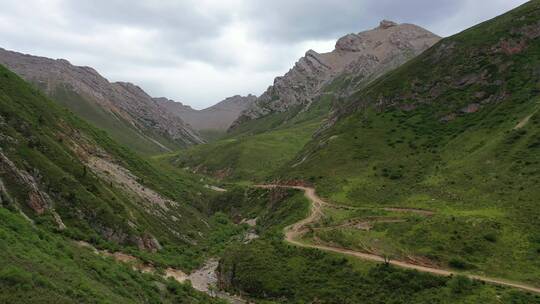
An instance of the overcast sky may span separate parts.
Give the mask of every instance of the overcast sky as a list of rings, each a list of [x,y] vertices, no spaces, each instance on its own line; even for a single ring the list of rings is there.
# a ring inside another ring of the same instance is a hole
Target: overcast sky
[[[482,21],[492,18],[525,2],[520,0],[271,0],[34,0],[0,0],[0,47],[25,53],[55,58],[65,58],[74,64],[91,66],[111,81],[128,81],[139,85],[153,96],[164,96],[200,108],[211,105],[231,95],[252,93],[259,95],[273,82],[273,78],[283,74],[309,49],[323,52],[332,50],[336,39],[346,34],[376,27],[381,19],[387,19],[402,23],[413,23],[424,27],[442,36],[448,36]]]

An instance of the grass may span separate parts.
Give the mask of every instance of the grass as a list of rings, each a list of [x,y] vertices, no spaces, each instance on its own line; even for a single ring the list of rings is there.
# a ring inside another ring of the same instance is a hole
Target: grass
[[[330,95],[324,95],[310,106],[309,110],[301,111],[297,108],[281,113],[274,113],[259,119],[246,122],[228,133],[225,137],[207,144],[198,145],[179,152],[177,157],[171,157],[171,161],[178,167],[186,167],[201,173],[222,179],[236,182],[255,181],[263,180],[285,164],[292,160],[310,139],[321,124],[324,116],[328,111],[332,100]]]
[[[37,180],[39,189],[49,194],[68,229],[58,231],[51,210],[38,217],[27,204],[31,189],[0,162],[0,180],[7,190],[1,191],[0,226],[0,302],[85,302],[206,303],[209,299],[186,286],[139,273],[71,245],[70,239],[85,239],[98,247],[125,251],[159,267],[174,266],[188,271],[197,267],[209,256],[220,255],[220,281],[226,289],[269,303],[539,303],[539,297],[514,290],[474,282],[460,276],[445,278],[354,260],[316,250],[290,246],[282,242],[282,228],[306,216],[308,203],[300,192],[282,189],[271,191],[246,188],[250,183],[278,178],[305,181],[315,185],[320,195],[335,203],[356,207],[345,210],[327,209],[325,217],[308,236],[356,249],[373,251],[399,258],[414,257],[445,267],[540,285],[539,141],[540,46],[537,38],[530,38],[539,19],[540,1],[532,1],[513,12],[446,39],[416,59],[387,74],[341,103],[337,123],[312,137],[329,110],[333,94],[325,94],[304,113],[297,108],[250,121],[217,141],[180,152],[146,159],[114,141],[106,132],[99,130],[47,98],[4,68],[0,68],[0,151]],[[161,217],[147,210],[128,192],[89,171],[79,155],[70,148],[68,138],[87,145],[98,155],[103,152],[134,174],[141,184],[181,204]],[[404,222],[374,223],[370,231],[333,227],[351,219],[360,220],[376,216],[399,218]],[[185,167],[239,183],[224,193],[212,193],[203,186],[217,181],[191,174]],[[134,239],[148,232],[156,237],[164,247],[156,253],[138,250]],[[257,217],[258,239],[245,245],[240,238],[250,227],[234,224]],[[430,216],[383,210],[389,207],[423,208],[435,212]],[[326,91],[338,90],[349,85],[338,78]],[[526,47],[516,51],[503,48],[524,40]],[[468,114],[463,108],[478,105],[480,110]],[[530,116],[528,123],[516,130],[517,123]],[[26,221],[19,212],[26,213],[35,224]]]
[[[199,172],[231,180],[260,180],[271,174],[274,170],[292,159],[308,141],[311,135],[319,125],[318,121],[299,124],[292,127],[284,128],[250,136],[243,136],[231,137],[207,144],[198,145],[179,152],[178,156],[175,160],[175,164],[180,167],[196,168]]]
[[[296,158],[281,169],[280,178],[309,181],[315,185],[319,194],[336,203],[371,209],[390,207],[422,208],[435,211],[434,217],[409,218],[403,223],[376,224],[370,232],[349,229],[317,232],[317,236],[329,242],[337,242],[346,247],[365,248],[404,256],[410,255],[429,260],[438,265],[540,285],[539,201],[540,163],[539,159],[540,117],[538,113],[540,75],[535,71],[540,62],[540,43],[523,35],[527,26],[536,25],[540,11],[540,1],[533,1],[505,15],[444,40],[417,58],[377,80],[364,90],[353,95],[337,123],[310,142]],[[502,42],[525,39],[527,47],[517,53],[493,52]],[[481,106],[477,112],[465,113],[461,110],[474,102]],[[335,216],[353,219],[358,211],[349,211]],[[531,115],[530,121],[519,129],[514,129],[518,122]],[[294,163],[305,158],[305,162],[293,167]]]
[[[217,201],[213,204],[216,209],[238,218],[260,218],[256,228],[261,238],[248,244],[237,244],[228,247],[220,262],[220,281],[229,291],[242,294],[262,303],[451,303],[531,303],[540,303],[540,297],[508,289],[475,282],[460,276],[452,278],[439,277],[358,260],[316,250],[289,246],[282,242],[282,228],[305,217],[308,211],[308,203],[301,192],[283,189],[269,191],[257,189],[243,189],[239,187],[228,194],[228,197]],[[268,220],[268,215],[283,214]]]
[[[0,207],[0,303],[193,303],[222,303],[192,289],[187,285],[182,285],[172,280],[166,280],[158,276],[138,272],[133,270],[126,264],[114,262],[112,259],[99,256],[87,249],[78,247],[70,240],[31,224],[19,214]]]
[[[37,187],[51,198],[52,205],[68,229],[58,231],[51,210],[39,217],[27,204],[33,190],[4,164],[0,163],[0,180],[6,188],[2,196],[9,195],[11,200],[1,200],[4,207],[21,210],[39,225],[55,231],[73,239],[85,240],[101,248],[126,251],[159,265],[173,265],[188,271],[201,265],[206,257],[213,254],[235,234],[241,232],[230,222],[223,223],[208,213],[208,203],[214,194],[204,187],[198,177],[177,168],[156,161],[143,158],[128,148],[116,143],[107,133],[92,126],[44,96],[37,90],[6,69],[0,66],[0,144],[1,152],[14,162],[18,169],[33,175],[38,182]],[[164,214],[155,208],[149,208],[148,203],[138,198],[121,186],[110,182],[93,172],[83,161],[84,157],[75,152],[70,143],[71,140],[85,146],[90,150],[108,155],[114,162],[129,170],[139,183],[178,203]],[[138,238],[148,234],[154,236],[164,248],[156,253],[149,253],[137,247]]]
[[[205,129],[201,130],[198,130],[199,134],[208,142],[213,142],[218,140],[226,136],[226,131],[221,130],[209,129]]]
[[[50,95],[53,100],[66,107],[82,118],[86,120],[95,126],[107,132],[115,141],[132,149],[144,155],[152,155],[165,152],[164,148],[156,144],[153,140],[157,140],[161,144],[169,149],[175,150],[181,147],[181,145],[156,134],[146,134],[141,131],[136,129],[125,119],[105,110],[94,102],[91,97],[86,97],[70,90],[60,86],[55,89]]]

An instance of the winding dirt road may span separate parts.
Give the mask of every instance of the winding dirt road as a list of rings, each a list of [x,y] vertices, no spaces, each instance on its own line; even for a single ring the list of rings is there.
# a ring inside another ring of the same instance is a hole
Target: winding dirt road
[[[289,188],[304,191],[305,196],[311,201],[310,214],[305,218],[289,226],[284,229],[285,235],[285,240],[290,243],[297,246],[307,248],[313,248],[331,252],[343,254],[366,260],[377,262],[385,262],[385,258],[380,256],[342,248],[325,245],[313,244],[309,244],[299,241],[298,238],[304,234],[308,229],[308,225],[317,221],[323,216],[322,207],[331,205],[316,195],[315,189],[310,187],[298,186],[292,186],[272,184],[266,184],[264,185],[256,185],[256,187],[265,189],[280,188]],[[483,276],[465,274],[449,270],[422,266],[413,264],[406,262],[394,260],[390,260],[389,263],[402,268],[411,269],[432,274],[445,276],[458,275],[464,275],[472,279],[498,285],[516,288],[526,291],[540,294],[540,288],[525,284],[510,282],[505,280]]]

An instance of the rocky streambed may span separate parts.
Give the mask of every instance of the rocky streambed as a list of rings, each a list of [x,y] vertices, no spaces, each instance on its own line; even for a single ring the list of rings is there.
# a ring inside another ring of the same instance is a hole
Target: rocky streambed
[[[188,274],[179,269],[171,268],[166,268],[163,277],[168,278],[172,278],[180,283],[184,283],[189,280],[193,288],[199,291],[206,293],[211,296],[223,299],[233,304],[239,304],[250,303],[250,302],[240,297],[232,295],[218,289],[218,279],[217,270],[220,262],[215,258],[211,258],[200,268]],[[140,271],[144,273],[158,273],[157,269],[152,264],[143,263],[141,260],[134,256],[120,252],[116,252],[112,253],[106,250],[99,250],[89,243],[82,241],[77,241],[76,244],[80,247],[88,248],[96,254],[111,257],[117,261],[130,264],[134,270]]]

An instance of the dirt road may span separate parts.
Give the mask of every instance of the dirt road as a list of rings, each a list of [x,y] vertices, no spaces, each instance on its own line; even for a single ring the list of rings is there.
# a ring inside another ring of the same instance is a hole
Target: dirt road
[[[307,231],[307,225],[315,222],[323,216],[322,207],[329,204],[317,196],[314,188],[301,186],[291,186],[270,184],[255,186],[259,188],[271,189],[278,187],[295,189],[304,191],[305,196],[311,201],[310,214],[305,218],[285,228],[285,240],[290,243],[299,247],[320,249],[321,250],[343,254],[366,260],[377,262],[385,262],[384,258],[380,256],[342,248],[324,245],[314,244],[309,244],[302,242],[297,238]],[[390,264],[400,267],[443,276],[458,275],[464,275],[472,279],[498,285],[516,288],[526,291],[540,294],[540,288],[529,285],[484,276],[464,274],[449,270],[422,266],[395,260],[389,260]]]

